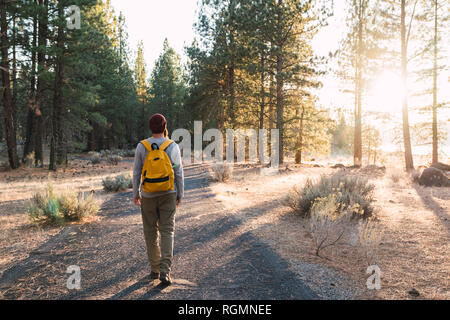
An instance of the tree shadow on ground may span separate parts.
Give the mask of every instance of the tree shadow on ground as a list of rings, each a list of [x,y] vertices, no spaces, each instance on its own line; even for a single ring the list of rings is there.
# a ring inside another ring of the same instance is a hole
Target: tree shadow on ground
[[[425,206],[434,213],[434,214],[440,221],[442,225],[446,228],[448,233],[450,234],[450,217],[441,206],[440,204],[433,199],[432,190],[431,188],[421,187],[414,183],[414,188]]]
[[[218,210],[220,203],[212,201],[200,201],[205,199],[190,190],[205,187],[205,178],[188,178],[188,196],[185,209],[188,213],[180,229],[176,232],[175,247],[176,262],[174,268],[175,286],[167,287],[148,280],[149,268],[143,236],[139,209],[131,204],[132,193],[128,192],[115,195],[102,206],[102,220],[85,226],[70,226],[38,248],[42,254],[34,255],[17,263],[3,274],[0,285],[15,286],[20,278],[25,279],[25,297],[35,297],[40,286],[50,289],[47,298],[60,299],[106,298],[113,299],[222,299],[312,299],[316,297],[288,268],[288,263],[268,246],[250,232],[244,232],[239,229],[245,220]],[[63,291],[67,277],[64,269],[70,265],[80,265],[82,272],[82,291]],[[255,217],[263,215],[277,206],[276,202],[266,202],[244,210],[241,214],[249,214]],[[13,290],[4,298],[15,299],[22,296]],[[49,280],[58,278],[58,288],[52,287]],[[206,188],[201,191],[211,197],[211,190]],[[188,279],[184,281],[179,275]]]
[[[136,291],[148,286],[152,287],[151,290],[155,292],[155,294],[159,291],[163,290],[168,287],[168,286],[161,283],[156,283],[160,280],[152,280],[149,275],[147,275],[134,284],[126,288],[109,298],[108,300],[117,300],[126,298],[128,296]]]
[[[159,290],[152,287],[137,299],[206,299],[210,300],[223,299],[257,300],[274,299],[317,299],[317,295],[312,290],[302,283],[290,269],[287,261],[282,258],[268,246],[250,232],[239,232],[240,228],[245,221],[232,215],[209,217],[208,223],[178,233],[176,241],[175,255],[179,257],[178,266],[185,263],[182,259],[198,254],[197,261],[204,261],[204,263],[180,272],[180,267],[175,266],[177,276],[187,275],[195,286],[177,286],[163,290]],[[263,215],[278,206],[277,201],[263,203],[253,207],[242,210],[254,214]],[[137,284],[133,284],[130,288],[132,290]],[[200,250],[199,245],[206,250]],[[166,291],[170,289],[170,294]],[[193,268],[196,272],[192,273]]]

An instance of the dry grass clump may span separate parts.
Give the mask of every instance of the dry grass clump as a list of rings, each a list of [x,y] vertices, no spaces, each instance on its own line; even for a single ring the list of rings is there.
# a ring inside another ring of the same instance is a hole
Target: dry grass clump
[[[110,156],[115,154],[110,150],[101,150],[99,153],[102,158],[108,158],[106,157]]]
[[[92,164],[96,164],[100,163],[101,159],[101,154],[99,152],[91,151],[89,152],[88,153],[88,157]]]
[[[309,216],[307,221],[307,225],[313,241],[316,256],[326,258],[320,254],[324,249],[335,246],[345,241],[355,233],[359,235],[359,246],[362,251],[368,266],[377,264],[378,251],[381,240],[382,234],[381,230],[377,222],[372,218],[359,220],[359,224],[354,218],[361,215],[361,208],[357,203],[347,207],[344,207],[339,203],[339,194],[333,193],[326,197],[316,199],[311,207]]]
[[[35,153],[33,150],[33,152],[27,155],[24,160],[24,165],[29,168],[31,168],[35,167]]]
[[[224,164],[219,164],[221,165],[215,165],[211,167],[211,176],[213,181],[220,182],[225,182],[231,179],[233,175],[233,166]]]
[[[88,153],[89,158],[92,164],[99,164],[103,158],[106,162],[112,165],[117,165],[124,159],[122,158],[133,157],[135,156],[135,149],[125,149],[123,150],[103,150],[99,152],[94,152],[92,151]]]
[[[340,208],[336,194],[331,194],[324,198],[319,198],[315,200],[310,210],[309,221],[309,228],[315,247],[315,252],[317,256],[320,256],[320,251],[326,248],[336,245],[342,240],[352,216],[351,212],[347,210],[343,211]]]
[[[373,193],[375,186],[369,183],[367,179],[356,176],[350,176],[342,174],[337,174],[330,176],[321,176],[318,182],[314,182],[310,179],[307,179],[305,186],[300,190],[296,188],[287,196],[287,205],[291,207],[296,213],[302,216],[309,216],[315,202],[320,199],[327,199],[330,195],[334,195],[338,212],[344,212],[350,209],[354,206],[358,206],[358,213],[360,217],[367,218],[372,216],[374,209],[372,205],[373,200]]]
[[[294,189],[281,203],[290,206],[298,214],[307,219],[307,225],[313,241],[316,256],[321,257],[321,252],[325,249],[337,245],[351,235],[360,230],[360,238],[361,246],[368,260],[373,260],[376,254],[378,234],[373,224],[368,222],[373,215],[374,209],[372,205],[375,186],[368,183],[367,179],[356,176],[351,176],[340,173],[329,176],[322,175],[318,181],[314,182],[308,178],[303,189]],[[358,230],[358,219],[362,220]]]
[[[6,162],[4,162],[0,161],[0,172],[6,171],[10,169],[10,167],[8,163]]]
[[[392,181],[392,182],[397,183],[399,183],[402,177],[402,175],[401,174],[397,172],[392,172],[394,173],[391,173],[390,177]]]
[[[101,157],[100,153],[96,152],[92,152],[92,151],[88,153],[89,157],[89,161],[90,160],[92,164],[99,164],[101,161]]]
[[[124,149],[126,150],[121,150],[118,155],[119,155],[125,158],[130,157],[134,157],[136,152],[136,149]]]
[[[381,228],[379,224],[373,219],[361,220],[358,227],[359,235],[359,243],[364,253],[366,260],[367,266],[375,265],[378,263],[377,259],[378,255],[378,251],[381,241],[383,233]]]
[[[30,205],[28,208],[28,213],[32,222],[38,225],[60,225],[66,222],[71,222],[80,221],[89,216],[96,214],[99,210],[99,206],[92,194],[86,195],[83,193],[75,193],[67,192],[63,194],[55,194],[52,184],[49,184],[45,190],[34,194]]]
[[[92,215],[98,213],[99,209],[98,203],[94,199],[93,194],[89,194],[81,193],[77,194],[73,193],[68,193],[63,195],[59,198],[60,210],[63,214],[65,221],[73,222],[76,221],[80,221],[84,218]]]
[[[413,169],[415,170],[413,170],[409,173],[410,179],[412,183],[418,183],[422,173],[421,170]]]
[[[106,159],[107,163],[108,163],[112,165],[117,165],[124,159],[120,156],[118,155],[108,155]]]
[[[101,157],[106,158],[112,156],[130,157],[134,157],[135,155],[136,149],[116,149],[112,150],[101,150],[99,153]]]
[[[133,184],[131,174],[126,175],[122,174],[113,178],[112,177],[108,177],[102,180],[102,184],[105,191],[108,192],[115,192],[124,191],[133,187]]]

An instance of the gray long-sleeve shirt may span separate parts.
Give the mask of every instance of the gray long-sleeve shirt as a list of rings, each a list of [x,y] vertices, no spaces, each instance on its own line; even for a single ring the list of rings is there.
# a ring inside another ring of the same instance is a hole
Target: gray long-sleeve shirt
[[[173,193],[177,193],[177,199],[183,198],[184,194],[184,176],[181,158],[181,153],[179,147],[176,143],[172,143],[166,150],[167,153],[172,163],[174,171],[175,177],[174,176],[175,187],[173,191],[156,192],[152,193],[146,193],[142,191],[141,183],[142,171],[143,167],[148,151],[140,142],[137,148],[134,161],[133,176],[133,189],[134,197],[137,198],[141,194],[142,197],[151,198]],[[160,147],[163,142],[167,140],[167,138],[149,138],[148,141],[152,144],[156,143]]]

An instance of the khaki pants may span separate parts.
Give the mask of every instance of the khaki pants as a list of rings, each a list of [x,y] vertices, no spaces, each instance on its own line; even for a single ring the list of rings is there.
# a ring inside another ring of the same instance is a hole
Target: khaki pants
[[[153,198],[143,198],[141,210],[143,221],[144,233],[147,249],[148,258],[153,272],[170,273],[173,257],[173,252],[174,234],[176,207],[176,193],[173,193]],[[158,243],[158,230],[160,234],[161,244]]]

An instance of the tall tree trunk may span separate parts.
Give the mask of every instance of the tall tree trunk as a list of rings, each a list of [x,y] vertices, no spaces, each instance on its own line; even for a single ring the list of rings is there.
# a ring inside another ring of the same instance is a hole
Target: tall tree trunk
[[[279,163],[282,164],[284,163],[284,91],[283,93],[284,86],[283,65],[284,61],[283,52],[283,45],[282,20],[283,18],[281,12],[283,4],[283,0],[278,0],[278,4],[280,11],[277,22],[279,27],[278,36],[279,42],[280,40],[278,51],[276,57],[276,68],[277,72],[276,77],[276,100],[277,124],[277,128],[279,131]]]
[[[95,124],[91,122],[90,124],[92,128],[92,129],[88,134],[88,143],[87,145],[88,151],[96,151],[96,131]]]
[[[17,36],[16,23],[16,15],[17,14],[13,13],[12,22],[13,23],[12,30],[12,86],[12,98],[11,102],[12,106],[12,111],[14,126],[14,133],[17,138],[18,121],[17,102],[17,54],[16,45],[17,39],[16,41]]]
[[[25,142],[23,155],[23,159],[24,163],[28,155],[35,151],[35,139],[36,117],[35,113],[36,109],[36,61],[37,53],[36,55],[37,45],[37,32],[38,26],[37,15],[35,14],[33,21],[33,28],[32,49],[31,58],[32,62],[31,69],[30,94],[29,98],[28,107]]]
[[[363,88],[362,83],[362,59],[363,51],[362,53],[363,41],[363,8],[360,4],[358,14],[359,16],[357,46],[356,63],[355,92],[356,96],[355,107],[355,121],[354,144],[354,165],[360,167],[362,164],[362,92]]]
[[[276,110],[275,106],[276,86],[273,73],[270,73],[270,77],[269,82],[270,80],[269,89],[269,97],[268,101],[269,107],[268,113],[269,111],[268,124],[269,124],[268,141],[272,141],[272,131],[276,126]],[[271,154],[272,148],[268,148],[268,156],[271,157]]]
[[[232,129],[235,128],[236,124],[235,95],[235,45],[234,30],[233,26],[234,22],[233,20],[234,12],[234,0],[230,0],[228,7],[228,13],[230,17],[228,29],[229,35],[229,41],[228,52],[229,56],[228,77],[228,112]],[[235,154],[237,151],[235,147]]]
[[[231,126],[233,128],[234,128],[236,124],[235,105],[235,68],[233,58],[232,59],[231,64],[228,69],[228,75],[229,79],[228,88],[228,107]]]
[[[42,117],[43,119],[42,107],[44,88],[44,80],[43,74],[46,70],[47,67],[46,62],[47,40],[48,32],[48,0],[38,0],[39,5],[39,13],[38,18],[39,22],[38,35],[38,44],[39,48],[37,56],[38,56],[38,64],[37,87],[35,103],[35,144],[34,148],[36,165],[43,165],[43,138]]]
[[[3,131],[2,120],[0,120],[0,144],[3,140],[4,135],[3,137]]]
[[[304,131],[304,123],[305,111],[305,107],[302,103],[301,109],[302,107],[302,111],[300,117],[300,126],[299,133],[297,141],[297,150],[295,159],[297,164],[302,164],[303,147]]]
[[[279,150],[280,158],[279,163],[282,164],[284,163],[284,91],[283,93],[284,85],[284,80],[282,72],[283,64],[283,57],[281,51],[277,57],[277,84],[276,93],[277,97],[276,101],[277,123],[277,128],[279,131]],[[280,51],[282,50],[280,47]]]
[[[406,0],[401,0],[401,54],[402,80],[404,87],[402,106],[403,120],[403,136],[404,140],[405,162],[406,170],[410,171],[414,169],[414,165],[413,161],[411,144],[410,131],[408,109],[407,79],[407,46],[406,23],[405,21],[406,17]]]
[[[264,124],[265,104],[265,55],[264,50],[262,50],[261,55],[261,84],[260,93],[261,97],[260,104],[259,128],[260,130],[264,129]]]
[[[146,119],[146,110],[145,106],[146,102],[143,100],[142,101],[141,115],[141,119],[140,140],[141,140],[145,139],[147,135],[146,132],[147,132],[146,128],[147,128],[148,119]]]
[[[433,116],[432,129],[433,141],[432,162],[433,164],[438,163],[439,159],[438,150],[438,135],[437,112],[437,87],[438,65],[438,46],[437,48],[438,40],[438,0],[434,0],[434,56],[433,79]]]
[[[17,153],[17,149],[15,132],[13,115],[11,95],[10,70],[8,51],[9,44],[8,39],[7,5],[7,0],[1,0],[0,5],[1,45],[1,71],[3,87],[3,101],[5,112],[4,116],[6,133],[6,137],[10,167],[13,169],[19,168],[19,162]]]
[[[275,85],[274,76],[271,72],[270,77],[269,97],[269,129],[273,129],[277,126],[275,126],[276,122],[275,110],[274,105],[275,107],[275,100],[276,92]]]
[[[63,129],[64,98],[63,94],[64,74],[64,26],[62,21],[60,21],[57,33],[57,52],[56,59],[55,78],[53,102],[52,130],[50,162],[49,169],[52,170],[56,170],[57,165],[67,165],[67,156],[66,143],[64,138]],[[63,20],[64,14],[64,8],[60,1],[58,4],[58,15],[60,20]]]

